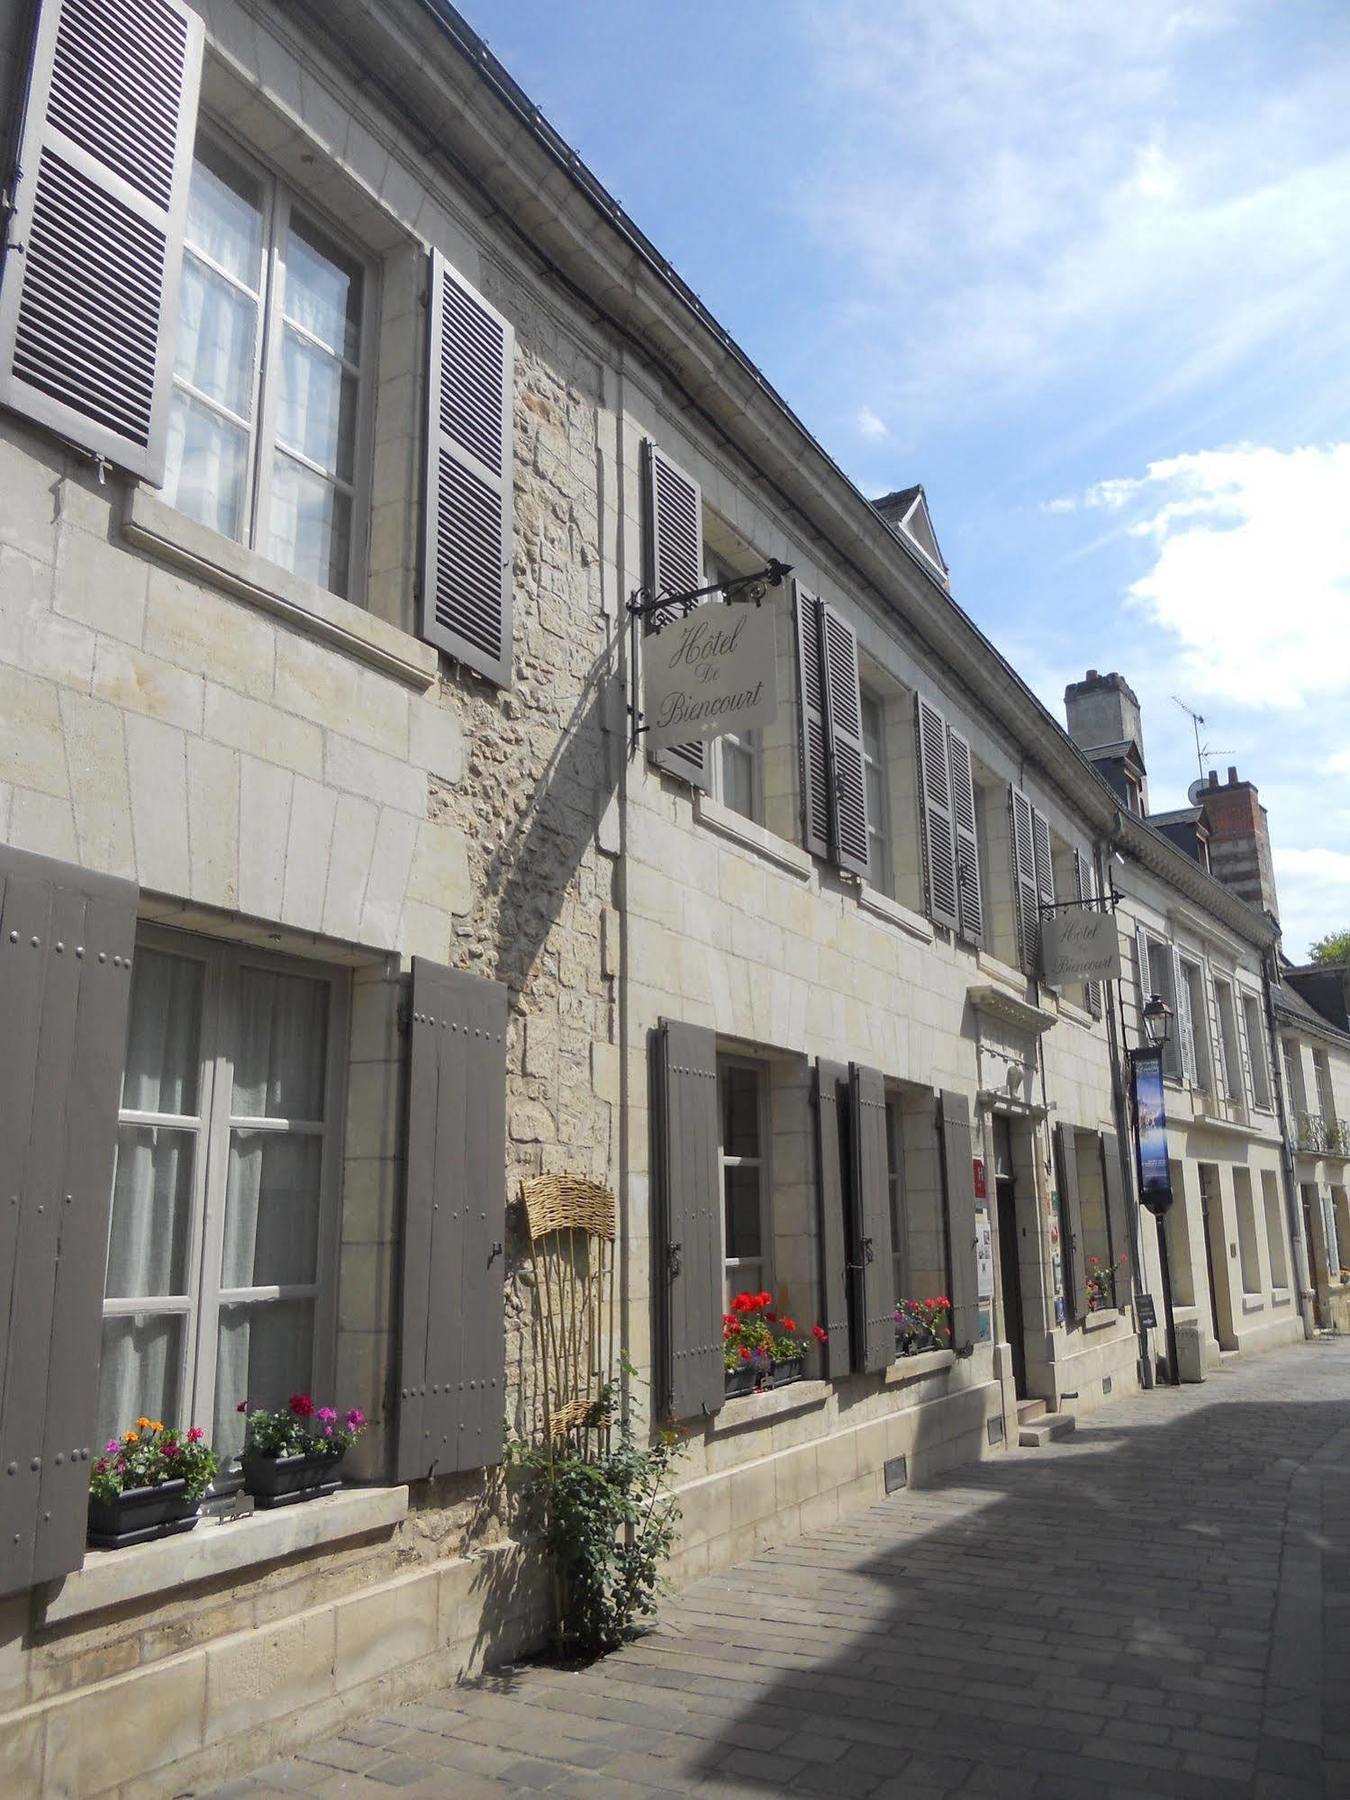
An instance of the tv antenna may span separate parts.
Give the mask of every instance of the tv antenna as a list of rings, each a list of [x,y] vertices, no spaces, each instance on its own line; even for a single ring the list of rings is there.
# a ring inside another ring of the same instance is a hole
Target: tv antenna
[[[1172,696],[1173,701],[1190,717],[1193,725],[1200,785],[1206,782],[1206,760],[1212,761],[1220,756],[1235,754],[1231,751],[1215,751],[1207,744],[1201,744],[1201,728],[1206,722],[1203,716],[1177,696]]]

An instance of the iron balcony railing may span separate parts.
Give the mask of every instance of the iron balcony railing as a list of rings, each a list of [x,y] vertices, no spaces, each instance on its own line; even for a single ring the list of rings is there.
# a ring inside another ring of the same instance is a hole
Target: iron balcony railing
[[[1297,1115],[1297,1146],[1299,1150],[1319,1154],[1350,1157],[1350,1127],[1336,1119],[1322,1114],[1304,1112]]]

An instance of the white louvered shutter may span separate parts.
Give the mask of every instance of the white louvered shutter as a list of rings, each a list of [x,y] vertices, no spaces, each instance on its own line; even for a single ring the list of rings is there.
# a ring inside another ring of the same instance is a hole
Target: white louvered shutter
[[[968,740],[948,725],[947,740],[950,794],[955,844],[955,875],[957,895],[958,933],[963,940],[975,945],[983,944],[983,924],[982,884],[976,823],[972,754]]]
[[[1233,988],[1233,1006],[1235,1027],[1242,1065],[1243,1077],[1243,1096],[1248,1107],[1254,1107],[1257,1099],[1252,1060],[1253,1054],[1249,1044],[1241,987],[1234,981]]]
[[[947,744],[947,727],[944,715],[921,694],[916,694],[916,722],[923,824],[923,844],[929,917],[935,922],[955,930],[958,924],[956,847]]]
[[[449,264],[441,253],[433,249],[430,266],[428,416],[421,629],[424,639],[500,686],[510,686],[512,655],[513,472],[512,468],[513,328]]]
[[[1176,947],[1172,945],[1169,950],[1176,1016],[1177,1070],[1184,1084],[1191,1088],[1196,1085],[1196,1057],[1194,1023],[1191,1012],[1189,991]]]
[[[799,719],[799,770],[804,847],[812,854],[826,859],[830,856],[830,822],[831,818],[828,741],[823,680],[822,633],[823,629],[821,601],[797,583],[795,587],[795,608]]]
[[[832,810],[832,856],[839,867],[865,877],[869,866],[869,839],[861,719],[861,696],[856,636],[839,614],[826,603],[821,608],[824,687],[829,748]]]
[[[1136,1022],[1139,1043],[1142,1047],[1147,1042],[1144,1024],[1144,1010],[1153,992],[1148,949],[1148,937],[1142,927],[1137,927],[1135,936],[1138,994],[1138,1014]]]
[[[645,552],[646,586],[651,596],[695,591],[705,585],[701,490],[699,484],[675,465],[650,439],[644,445],[644,478],[646,509]],[[659,767],[702,791],[711,791],[711,770],[708,744],[697,740],[652,752],[652,761]],[[646,623],[651,632],[683,614],[683,609],[659,609]]]
[[[1212,974],[1207,964],[1202,967],[1201,979],[1208,1021],[1209,1037],[1211,1048],[1212,1091],[1215,1099],[1228,1099],[1231,1079],[1228,1067],[1228,1057]]]
[[[1030,974],[1036,973],[1039,965],[1039,894],[1033,838],[1033,808],[1023,792],[1013,786],[1010,790],[1010,799],[1019,948],[1023,968]]]
[[[1087,902],[1095,899],[1097,895],[1096,870],[1088,853],[1075,849],[1073,853],[1078,896],[1080,901]],[[1084,1001],[1091,1016],[1098,1018],[1102,1017],[1103,1003],[1101,982],[1085,981],[1083,985]]]
[[[0,306],[0,402],[127,471],[157,483],[163,481],[177,304],[203,42],[202,22],[178,0],[44,0],[38,11]]]

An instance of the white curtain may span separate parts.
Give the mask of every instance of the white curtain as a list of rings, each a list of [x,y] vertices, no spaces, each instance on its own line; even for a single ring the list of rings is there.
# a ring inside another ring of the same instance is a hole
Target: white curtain
[[[119,1127],[105,1289],[109,1298],[124,1298],[181,1295],[187,1291],[187,1258],[190,1233],[195,1134],[166,1128],[125,1124]]]
[[[216,1406],[211,1443],[222,1457],[237,1455],[242,1447],[244,1416],[237,1411],[239,1401],[248,1400],[250,1407],[284,1408],[292,1392],[308,1391],[312,1382],[313,1301],[290,1300],[259,1304],[226,1305],[221,1307],[216,1375]]]
[[[99,1450],[112,1437],[134,1426],[134,1420],[142,1414],[185,1429],[192,1422],[181,1416],[184,1320],[183,1316],[142,1314],[111,1317],[104,1320],[99,1385],[97,1443]]]
[[[133,979],[122,1102],[123,1109],[196,1117],[198,1105],[203,964],[194,960],[144,948],[137,955]]]
[[[306,1285],[316,1280],[321,1142],[318,1136],[266,1131],[235,1131],[232,1135],[227,1189],[221,1288]]]
[[[325,981],[245,967],[240,976],[238,1040],[235,1049],[232,1113],[234,1117],[271,1117],[316,1123],[323,1119],[328,987]]]

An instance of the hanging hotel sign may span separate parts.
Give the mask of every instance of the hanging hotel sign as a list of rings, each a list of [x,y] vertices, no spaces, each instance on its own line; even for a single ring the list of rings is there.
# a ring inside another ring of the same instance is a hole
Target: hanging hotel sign
[[[1118,931],[1114,914],[1080,906],[1072,906],[1044,914],[1040,924],[1044,964],[1043,979],[1049,984],[1116,980],[1122,973]]]
[[[1139,1050],[1131,1056],[1133,1099],[1141,1201],[1145,1208],[1157,1215],[1165,1213],[1173,1202],[1169,1162],[1163,1079],[1162,1051],[1158,1050]]]
[[[775,614],[771,606],[711,604],[696,607],[686,617],[669,622],[644,641],[644,710],[648,746],[652,751],[770,724],[777,714],[777,684]]]

